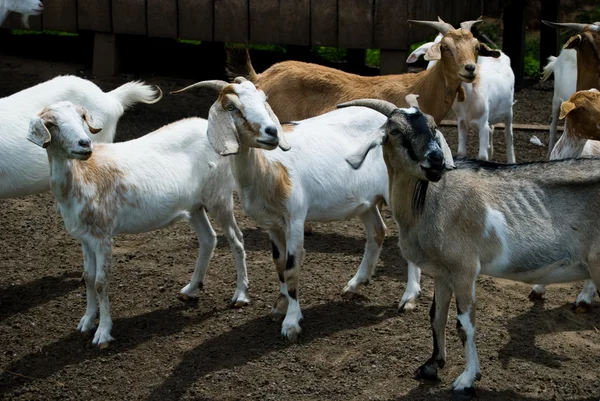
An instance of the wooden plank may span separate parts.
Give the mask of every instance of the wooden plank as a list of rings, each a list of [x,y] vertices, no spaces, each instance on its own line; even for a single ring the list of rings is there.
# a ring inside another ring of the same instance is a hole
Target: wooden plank
[[[176,0],[147,0],[147,22],[148,36],[152,37],[169,38],[176,39],[178,34],[177,26],[178,21],[177,12],[177,4]]]
[[[191,40],[213,41],[213,28],[214,24],[213,13],[213,0],[178,0],[178,8],[179,38]]]
[[[337,47],[338,41],[338,11],[337,0],[312,0],[310,13],[311,17],[311,44],[317,46],[326,46]]]
[[[279,0],[249,0],[249,29],[250,41],[258,43],[279,43],[279,28],[280,24],[279,19]]]
[[[523,0],[513,0],[505,10],[503,21],[505,27],[511,27],[511,29],[504,29],[503,34],[503,51],[511,60],[511,64],[515,77],[515,88],[521,89],[524,84],[524,67],[525,45],[525,32],[526,6],[527,2]]]
[[[249,31],[248,28],[248,0],[215,0],[214,5],[214,41],[219,42],[245,43],[248,42]]]
[[[78,26],[80,30],[87,30],[99,32],[112,32],[112,21],[110,0],[77,0]]]
[[[338,0],[338,44],[341,47],[354,48],[373,48],[373,0]]]
[[[78,27],[77,24],[77,4],[76,0],[52,0],[51,2],[47,2],[45,8],[43,16],[43,25],[45,30],[52,30],[64,32],[77,32]]]
[[[146,35],[147,31],[146,26],[146,0],[112,0],[112,10],[113,32],[117,34],[131,34]]]
[[[375,5],[374,28],[374,47],[382,49],[407,49],[409,45],[406,34],[407,26],[408,0],[377,0]]]
[[[439,0],[434,1],[408,0],[408,4],[407,9],[408,19],[415,20],[437,21],[438,16],[445,20],[450,18],[449,14],[450,8],[447,3]],[[437,32],[435,29],[418,24],[409,22],[406,32],[406,41],[411,44],[435,38]]]
[[[453,0],[452,3],[452,13],[451,11],[452,18],[449,22],[454,26],[458,28],[461,22],[478,19],[477,18],[481,15],[478,10],[479,0]]]
[[[117,49],[116,36],[113,34],[99,33],[95,33],[93,56],[93,67],[92,71],[95,76],[100,77],[110,77],[116,75],[119,69],[119,62]]]
[[[281,43],[293,45],[299,45],[306,46],[310,44],[310,0],[280,0],[280,12],[279,10],[280,27],[279,38]]]
[[[550,126],[548,125],[534,124],[512,123],[513,130],[536,131],[544,131],[549,132]],[[439,125],[442,126],[457,127],[457,120],[442,120]],[[493,124],[495,128],[504,129],[505,127],[504,123],[497,124]],[[558,126],[557,129],[559,131],[563,131],[565,126]]]
[[[558,56],[559,52],[559,30],[548,26],[544,24],[540,24],[540,73],[547,62],[548,57],[553,55]],[[559,14],[560,0],[545,0],[541,6],[541,19],[555,22],[559,20]]]
[[[380,49],[380,75],[398,74],[406,72],[407,68],[406,60],[408,56],[408,51],[404,50],[396,50]]]

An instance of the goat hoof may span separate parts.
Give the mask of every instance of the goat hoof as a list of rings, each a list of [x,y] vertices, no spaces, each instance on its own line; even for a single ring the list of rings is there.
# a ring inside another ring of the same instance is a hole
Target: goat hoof
[[[108,348],[110,343],[109,342],[106,342],[98,344],[98,348],[102,350],[103,349],[104,349]]]
[[[300,327],[298,325],[297,327],[293,327],[283,328],[282,331],[282,337],[286,338],[289,342],[294,343],[298,341],[299,335],[301,331]]]
[[[277,309],[273,308],[271,312],[271,320],[275,322],[282,322],[285,317],[285,313]]]
[[[360,295],[358,292],[345,288],[342,292],[341,294],[342,298],[347,299],[355,299],[360,297]]]
[[[591,313],[593,308],[591,304],[590,304],[586,302],[582,301],[574,304],[573,307],[574,312],[578,314],[587,313]]]
[[[460,390],[454,389],[452,391],[452,400],[455,401],[467,401],[473,399],[475,396],[475,391],[473,387],[467,387]]]
[[[416,381],[417,380],[438,381],[439,379],[437,375],[437,367],[432,365],[428,362],[427,362],[415,370],[413,377]]]
[[[198,300],[198,297],[188,295],[180,292],[178,295],[178,299],[183,302],[194,302]]]
[[[402,313],[416,309],[416,300],[414,299],[410,299],[404,302],[400,301],[398,308],[398,313]]]
[[[532,290],[529,294],[528,297],[530,301],[541,300],[543,299],[543,294],[541,293],[536,292]]]
[[[233,308],[241,308],[249,305],[249,300],[245,299],[241,299],[233,302],[232,305]]]

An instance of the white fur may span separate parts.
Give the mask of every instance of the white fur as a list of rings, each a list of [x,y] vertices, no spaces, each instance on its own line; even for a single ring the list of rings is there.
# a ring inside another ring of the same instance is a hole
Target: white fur
[[[103,127],[102,132],[94,136],[94,142],[113,142],[118,121],[127,107],[138,102],[153,103],[156,96],[155,90],[151,87],[137,82],[129,82],[106,94],[92,82],[73,76],[61,76],[11,95],[0,100],[0,199],[27,195],[48,190],[50,171],[45,151],[26,140],[27,132],[30,119],[44,107],[59,101],[68,100],[84,107],[93,115],[96,122]]]
[[[354,170],[343,158],[370,133],[379,129],[387,119],[378,112],[363,107],[353,107],[330,112],[323,115],[298,122],[285,137],[291,148],[287,153],[278,148],[269,151],[245,145],[242,137],[239,154],[231,156],[231,168],[239,188],[241,202],[247,214],[268,231],[281,256],[274,262],[286,264],[293,256],[297,264],[281,273],[286,282],[281,285],[280,292],[287,304],[287,310],[274,308],[273,314],[285,314],[281,334],[291,340],[295,340],[301,330],[299,323],[302,317],[298,298],[290,297],[290,282],[296,285],[297,281],[287,276],[300,269],[304,253],[304,221],[337,221],[359,216],[365,226],[367,241],[364,255],[358,271],[344,289],[344,295],[358,292],[359,286],[368,283],[377,262],[381,248],[376,239],[378,226],[382,242],[385,228],[376,204],[379,199],[388,199],[388,179],[380,148],[367,157],[360,170]],[[252,83],[248,81],[236,85],[244,116],[252,118],[252,122],[260,125],[260,134],[256,139],[257,144],[270,139],[264,132],[266,127],[279,126],[279,122],[272,118],[265,120],[267,113],[265,99],[261,91],[257,91]],[[275,208],[264,199],[273,191],[257,181],[261,157],[265,158],[268,168],[267,175],[275,169],[274,163],[281,163],[285,168],[292,183],[291,194],[284,202],[284,208]],[[238,133],[244,130],[243,121],[233,115]],[[279,127],[279,137],[283,134]]]
[[[216,244],[216,236],[206,215],[208,210],[222,228],[229,241],[235,259],[237,271],[237,288],[232,301],[239,306],[247,303],[247,278],[242,234],[237,225],[233,213],[233,195],[234,182],[227,160],[215,153],[208,142],[206,134],[207,121],[199,118],[181,120],[135,140],[113,144],[93,144],[92,158],[86,161],[73,159],[78,157],[71,152],[86,151],[79,144],[86,139],[87,131],[74,105],[69,102],[59,102],[49,107],[57,122],[57,128],[50,128],[52,140],[47,150],[52,168],[52,190],[57,200],[59,211],[70,234],[82,243],[84,254],[84,276],[87,287],[87,310],[78,327],[83,333],[93,329],[96,316],[96,296],[100,305],[100,322],[92,343],[103,346],[112,340],[110,332],[112,326],[108,297],[108,277],[111,255],[111,239],[117,234],[146,232],[162,228],[182,218],[188,218],[198,237],[200,250],[192,280],[180,291],[183,298],[194,297],[197,289],[202,283]],[[77,167],[87,163],[96,166],[97,171],[108,176],[110,191],[102,194],[98,192],[103,184],[100,175],[85,175]],[[72,180],[70,193],[65,193],[63,186]]]
[[[549,141],[548,156],[552,151],[556,141],[561,102],[567,101],[576,91],[577,77],[577,55],[576,50],[570,49],[562,49],[558,57],[550,56],[548,59],[548,63],[544,68],[543,80],[545,80],[552,74],[554,74],[554,88],[552,104],[552,119],[549,134]]]
[[[0,25],[2,25],[10,12],[14,12],[22,14],[22,22],[25,27],[29,29],[28,19],[29,15],[35,15],[33,16],[41,15],[44,9],[43,3],[39,0],[0,0]]]
[[[493,155],[493,124],[505,123],[505,136],[507,157],[508,163],[515,163],[512,126],[514,87],[514,74],[510,65],[510,58],[502,52],[500,58],[484,57],[478,57],[479,73],[479,84],[461,83],[465,93],[465,101],[461,102],[455,100],[452,107],[457,117],[459,137],[458,156],[467,157],[467,137],[469,129],[479,133],[480,142],[478,158],[484,160],[489,160]],[[409,63],[417,61],[419,56],[426,53],[431,46],[441,40],[442,36],[440,33],[433,42],[429,42],[424,44],[411,53],[407,59]],[[428,63],[428,69],[432,67],[437,61],[433,60]]]

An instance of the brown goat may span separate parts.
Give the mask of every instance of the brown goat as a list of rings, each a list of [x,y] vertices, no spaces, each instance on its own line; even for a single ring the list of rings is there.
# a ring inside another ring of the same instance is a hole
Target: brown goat
[[[335,69],[314,64],[295,61],[285,61],[272,66],[260,74],[255,73],[247,52],[240,54],[233,48],[228,52],[228,73],[231,78],[242,76],[253,82],[268,95],[270,103],[276,115],[284,122],[309,118],[334,110],[337,104],[359,98],[373,98],[387,100],[401,107],[406,106],[405,95],[412,93],[418,94],[423,111],[433,116],[436,122],[440,122],[448,113],[457,94],[464,100],[464,93],[461,86],[462,82],[472,83],[478,76],[477,56],[500,57],[500,52],[492,49],[477,40],[471,32],[471,27],[482,20],[462,22],[459,30],[440,19],[437,21],[412,21],[435,28],[444,35],[440,43],[432,46],[425,56],[425,60],[440,60],[433,68],[417,73],[368,77],[351,74]]]

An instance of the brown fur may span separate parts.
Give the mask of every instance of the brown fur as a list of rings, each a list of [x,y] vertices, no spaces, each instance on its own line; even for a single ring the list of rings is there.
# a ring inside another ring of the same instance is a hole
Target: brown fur
[[[574,48],[577,52],[577,91],[593,88],[600,88],[600,31],[586,27],[581,33],[570,38],[564,48]]]
[[[335,109],[337,104],[360,98],[373,98],[387,100],[401,107],[407,106],[404,99],[407,94],[412,93],[418,94],[423,111],[433,116],[438,123],[446,116],[460,88],[463,81],[457,73],[465,73],[464,66],[468,62],[476,65],[475,45],[477,41],[469,31],[458,29],[447,33],[442,41],[457,57],[452,56],[448,50],[442,52],[442,59],[431,69],[415,74],[411,73],[396,75],[365,77],[314,64],[295,61],[287,61],[276,64],[254,78],[247,68],[246,75],[264,90],[275,113],[281,121],[300,120],[316,116]]]
[[[561,104],[561,116],[565,115],[566,121],[568,128],[568,134],[574,138],[580,138],[594,140],[600,140],[600,92],[591,92],[586,90],[577,92],[571,96],[570,100]]]

